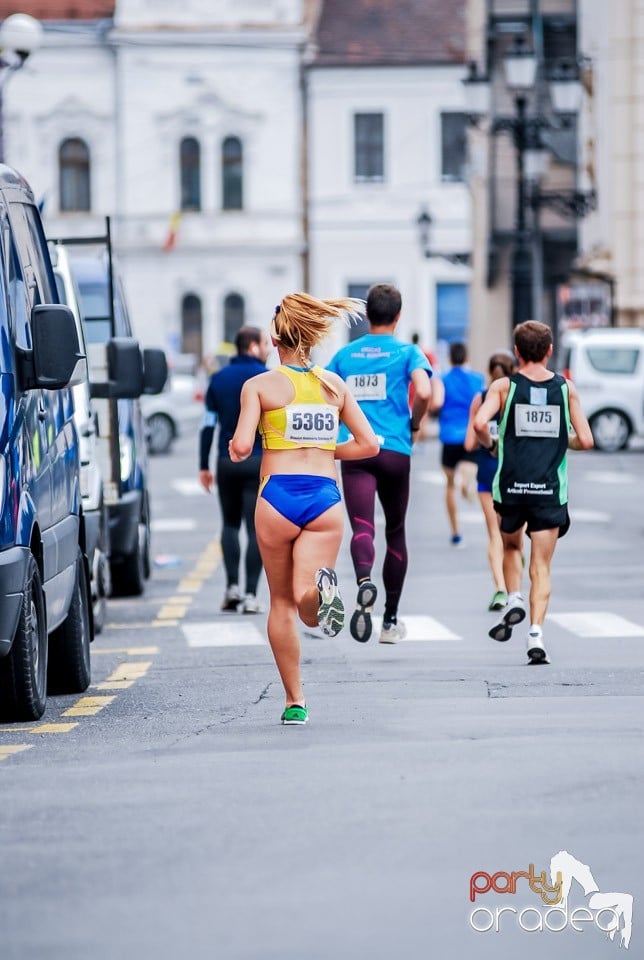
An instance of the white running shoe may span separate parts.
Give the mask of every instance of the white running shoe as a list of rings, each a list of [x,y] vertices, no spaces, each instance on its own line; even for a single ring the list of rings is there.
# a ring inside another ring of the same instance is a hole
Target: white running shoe
[[[320,568],[316,573],[316,584],[319,596],[318,622],[322,632],[328,636],[334,637],[341,631],[344,625],[344,606],[340,595],[336,572],[331,568]]]
[[[493,639],[502,642],[508,641],[512,634],[512,628],[525,619],[526,615],[525,600],[520,596],[515,596],[509,600],[500,618],[494,626],[489,630],[488,635]]]
[[[548,664],[550,663],[543,641],[542,633],[530,631],[527,637],[527,654],[530,664],[538,665],[539,664]]]
[[[407,630],[403,621],[399,620],[397,622],[388,624],[383,621],[379,639],[380,643],[394,644],[405,638],[407,634]]]
[[[242,600],[241,594],[237,584],[231,584],[226,590],[221,607],[221,612],[236,612],[238,607]]]
[[[259,614],[263,612],[263,609],[254,594],[246,594],[237,611],[243,614]]]

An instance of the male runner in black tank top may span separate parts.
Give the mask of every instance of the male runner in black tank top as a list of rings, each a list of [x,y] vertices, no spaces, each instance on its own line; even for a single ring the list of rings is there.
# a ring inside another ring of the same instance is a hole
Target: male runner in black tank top
[[[581,408],[575,386],[563,377],[548,370],[546,365],[553,352],[550,328],[533,320],[516,326],[514,333],[515,352],[519,361],[519,372],[498,380],[491,385],[474,421],[474,429],[481,444],[487,449],[498,449],[499,462],[492,489],[495,510],[499,513],[504,550],[503,569],[509,597],[500,619],[488,633],[492,638],[501,641],[510,639],[513,627],[526,617],[525,603],[521,594],[522,566],[521,543],[524,524],[531,539],[530,574],[530,629],[526,640],[529,663],[549,663],[543,641],[542,630],[551,590],[550,565],[558,537],[566,533],[570,524],[568,509],[567,449],[590,449],[593,445],[592,433]],[[498,440],[492,442],[488,424],[498,412],[500,416]]]

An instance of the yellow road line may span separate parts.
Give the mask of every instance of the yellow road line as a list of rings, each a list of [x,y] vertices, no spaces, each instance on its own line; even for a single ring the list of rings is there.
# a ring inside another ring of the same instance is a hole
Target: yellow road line
[[[114,653],[125,653],[132,656],[139,655],[150,655],[159,653],[159,646],[141,646],[139,647],[112,647],[108,649],[94,649],[92,646],[92,654],[108,655]]]
[[[164,620],[177,619],[183,617],[187,611],[187,605],[181,604],[165,604],[158,612],[156,618],[158,620]]]
[[[153,661],[137,661],[129,663],[121,663],[107,678],[107,682],[134,680],[144,675],[149,669]]]
[[[193,598],[190,596],[186,596],[178,595],[170,597],[165,600],[165,604],[170,605],[189,605],[193,602]]]
[[[31,733],[37,733],[58,734],[67,733],[78,726],[78,722],[60,723],[45,723],[31,729]]]
[[[2,761],[13,755],[27,750],[32,748],[33,744],[20,744],[16,745],[0,745],[0,761]]]
[[[94,715],[111,703],[116,698],[113,696],[89,696],[80,698],[72,707],[63,712],[62,716],[85,716]]]
[[[182,593],[197,593],[203,585],[203,579],[193,578],[186,578],[179,583],[178,590]]]
[[[167,620],[155,620],[151,622],[150,626],[155,627],[171,627],[176,626],[180,623],[178,619],[169,619]]]

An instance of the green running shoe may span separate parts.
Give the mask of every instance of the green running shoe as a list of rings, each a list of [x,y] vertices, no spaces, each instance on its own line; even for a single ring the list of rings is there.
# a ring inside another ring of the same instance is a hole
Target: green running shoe
[[[508,597],[506,591],[496,591],[493,596],[488,608],[489,611],[497,611],[502,610],[506,606]]]
[[[344,606],[339,591],[336,572],[331,568],[320,568],[316,574],[316,583],[319,594],[318,623],[323,633],[332,637],[336,636],[342,629],[344,625]]]
[[[308,710],[306,706],[295,704],[288,707],[286,707],[281,717],[281,721],[283,725],[305,725],[308,721]]]

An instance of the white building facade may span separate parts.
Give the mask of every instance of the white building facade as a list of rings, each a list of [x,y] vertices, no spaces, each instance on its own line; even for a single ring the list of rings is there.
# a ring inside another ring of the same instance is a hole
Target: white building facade
[[[42,204],[46,230],[52,238],[101,234],[108,213],[136,330],[141,342],[206,357],[220,353],[242,321],[266,327],[273,309],[285,293],[304,288],[321,297],[363,296],[370,283],[387,280],[401,287],[404,305],[400,333],[434,349],[440,338],[468,337],[470,268],[461,259],[424,255],[470,251],[470,205],[465,166],[464,67],[464,0],[451,3],[405,0],[378,21],[370,37],[373,10],[369,0],[352,0],[351,6],[314,0],[191,0],[179,6],[158,0],[119,0],[107,18],[96,20],[97,0],[77,0],[87,20],[64,20],[65,3],[51,0],[61,19],[45,21],[45,43],[7,83],[4,107],[6,160],[26,176]],[[432,218],[423,249],[418,220],[423,211]],[[351,335],[340,328],[320,359]]]
[[[287,291],[301,288],[305,247],[301,167],[303,128],[300,65],[307,36],[303,0],[188,0],[179,6],[151,0],[118,0],[113,20],[94,22],[45,22],[45,44],[7,84],[5,99],[5,152],[7,161],[26,175],[43,206],[45,225],[49,236],[79,236],[104,232],[104,216],[109,213],[136,331],[143,344],[161,344],[173,352],[216,354],[241,322],[266,326],[273,307]]]
[[[446,339],[450,299],[456,306],[462,325],[459,335],[467,337],[469,267],[438,256],[426,257],[420,241],[419,215],[425,210],[433,220],[429,232],[430,252],[451,254],[470,250],[470,194],[459,174],[444,171],[442,138],[446,115],[463,116],[462,66],[451,67],[315,67],[308,71],[309,232],[311,292],[319,296],[362,295],[371,283],[392,282],[402,291],[403,305],[398,335],[407,340],[417,333],[421,344],[436,350],[439,339]],[[361,147],[361,125],[372,130],[372,144]],[[329,350],[347,338],[347,331],[339,331]]]
[[[463,86],[465,33],[462,4],[405,2],[383,30],[369,3],[357,0],[350,13],[334,2],[323,7],[306,71],[310,291],[319,296],[364,295],[370,283],[391,281],[402,291],[403,307],[398,334],[408,340],[416,333],[421,344],[446,355],[446,339],[467,338],[469,321],[469,268],[461,258],[427,257],[425,253],[464,254],[470,250],[470,200],[466,180],[466,124]],[[431,219],[426,242],[422,244],[418,218],[424,211]],[[340,330],[326,348],[329,352],[357,331]]]

